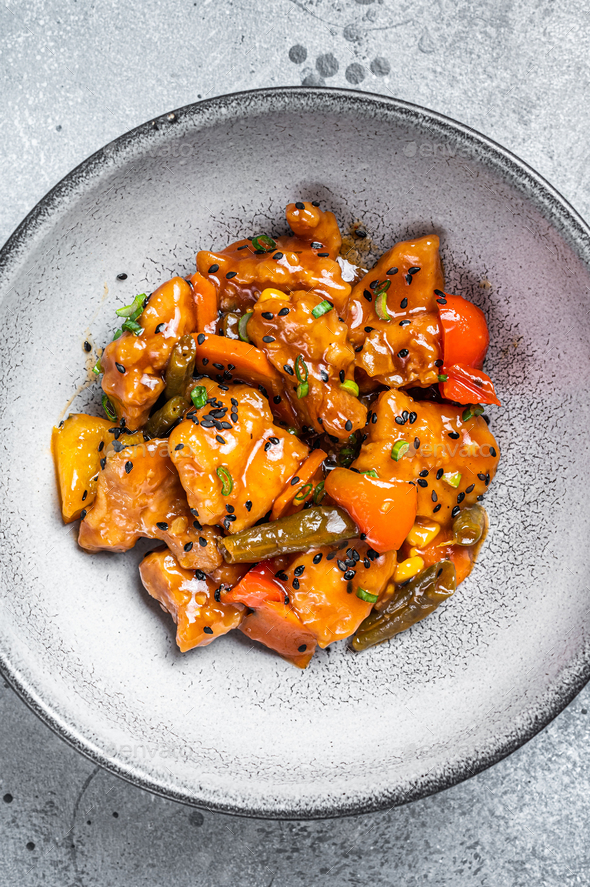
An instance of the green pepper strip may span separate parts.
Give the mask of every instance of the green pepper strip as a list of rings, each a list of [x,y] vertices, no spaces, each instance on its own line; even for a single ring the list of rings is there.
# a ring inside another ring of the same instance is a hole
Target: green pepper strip
[[[222,485],[222,495],[226,496],[230,495],[233,489],[233,480],[231,475],[227,468],[221,466],[216,469],[217,476],[221,479]]]

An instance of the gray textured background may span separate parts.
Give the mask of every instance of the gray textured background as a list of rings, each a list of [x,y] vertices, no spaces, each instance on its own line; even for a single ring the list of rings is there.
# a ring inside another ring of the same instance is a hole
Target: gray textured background
[[[366,0],[146,0],[142,3],[51,0],[44,2],[0,2],[0,184],[0,243],[52,185],[93,151],[136,124],[186,103],[235,90],[286,84],[351,85],[425,105],[473,126],[520,155],[556,186],[585,218],[590,217],[590,183],[588,164],[590,14],[571,0],[474,2]],[[155,885],[242,885],[251,887],[326,885],[495,885],[590,885],[588,818],[590,811],[589,689],[584,690],[562,715],[528,745],[487,772],[441,794],[389,812],[350,819],[308,823],[262,822],[193,811],[131,787],[78,756],[34,717],[4,683],[0,697],[0,885],[77,887]]]

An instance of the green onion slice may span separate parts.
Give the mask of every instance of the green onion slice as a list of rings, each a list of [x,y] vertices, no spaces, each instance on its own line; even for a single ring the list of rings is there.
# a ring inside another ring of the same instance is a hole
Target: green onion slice
[[[387,305],[387,292],[382,292],[375,298],[375,310],[377,315],[379,319],[387,322],[392,320],[388,312]]]
[[[392,282],[388,279],[378,283],[377,287],[375,289],[375,295],[379,295],[387,292]]]
[[[313,501],[315,505],[319,504],[322,500],[325,494],[324,485],[324,481],[320,481],[316,486],[313,495]]]
[[[303,383],[307,382],[308,378],[308,369],[303,357],[300,353],[295,360],[295,373],[297,378],[299,382]]]
[[[300,434],[299,430],[293,427],[286,427],[285,430],[286,431],[290,434],[299,438]]]
[[[263,234],[252,238],[252,244],[256,250],[262,250],[266,252],[270,252],[276,248],[276,242],[268,235]]]
[[[312,309],[312,315],[316,318],[318,318],[332,310],[333,306],[328,300],[323,300],[322,302]]]
[[[409,449],[410,444],[407,441],[399,439],[394,445],[391,452],[391,458],[398,462],[402,458]]]
[[[122,334],[123,331],[122,328],[119,328],[114,332],[113,337],[113,341],[117,340]]]
[[[469,404],[462,414],[462,421],[464,422],[474,416],[479,416],[483,414],[484,408],[480,405],[475,405]]]
[[[359,587],[356,591],[356,596],[362,600],[367,602],[374,603],[378,600],[378,595],[369,592],[364,589]]]
[[[306,397],[309,393],[309,383],[306,381],[300,383],[297,387],[296,392],[298,400]]]
[[[352,394],[353,396],[358,397],[360,392],[357,383],[352,380],[347,380],[341,384],[339,387],[345,390]]]
[[[439,374],[438,377],[438,382],[446,382],[448,379],[448,375],[444,374]]]
[[[115,310],[118,316],[128,318],[136,321],[143,311],[143,304],[146,297],[145,292],[137,295],[131,304]]]
[[[100,357],[96,362],[92,369],[93,373],[98,376],[98,375],[102,374],[103,371],[100,362]]]
[[[108,419],[112,421],[117,421],[117,416],[116,412],[106,394],[103,394],[102,399],[102,405],[105,413]]]
[[[240,317],[238,324],[238,333],[240,340],[246,342],[250,342],[247,332],[247,326],[250,319],[253,313],[252,311],[249,311]]]
[[[447,472],[442,475],[442,479],[449,485],[454,488],[458,488],[461,482],[462,474],[459,472]]]
[[[229,496],[233,489],[233,480],[231,475],[227,468],[221,466],[216,469],[217,476],[221,479],[222,485],[222,496]]]
[[[307,483],[301,487],[297,493],[294,497],[294,501],[301,502],[305,500],[309,495],[313,488],[313,483]]]
[[[127,319],[122,326],[122,330],[128,331],[136,335],[140,335],[143,331],[143,327],[136,321],[131,319]],[[118,329],[117,331],[119,334],[120,332]],[[117,338],[116,333],[115,336]]]
[[[207,390],[204,386],[197,386],[192,389],[190,394],[192,402],[196,408],[201,408],[205,406],[207,402],[208,397]]]
[[[373,478],[377,479],[380,477],[379,476],[376,470],[372,469],[371,470],[361,471],[360,474],[363,475]]]

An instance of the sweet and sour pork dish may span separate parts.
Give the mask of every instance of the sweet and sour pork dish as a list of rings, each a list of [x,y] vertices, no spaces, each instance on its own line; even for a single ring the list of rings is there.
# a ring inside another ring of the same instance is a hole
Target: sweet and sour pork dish
[[[78,544],[88,552],[130,550],[141,537],[160,542],[139,565],[142,585],[174,619],[180,651],[207,645],[235,628],[304,669],[317,649],[347,637],[356,653],[388,640],[431,614],[470,573],[489,526],[482,502],[501,458],[483,405],[499,404],[492,382],[482,368],[489,342],[486,318],[475,304],[445,290],[437,235],[394,244],[370,271],[346,261],[336,217],[313,202],[295,202],[285,209],[291,234],[274,238],[265,233],[237,241],[218,252],[200,251],[191,277],[175,277],[116,311],[120,325],[93,370],[102,381],[104,418],[74,413],[54,429],[52,443],[64,522],[80,520]]]

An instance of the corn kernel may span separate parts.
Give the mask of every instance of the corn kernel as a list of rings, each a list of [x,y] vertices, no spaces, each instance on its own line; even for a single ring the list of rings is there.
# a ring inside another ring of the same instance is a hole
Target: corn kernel
[[[410,531],[406,539],[409,545],[415,548],[424,548],[430,544],[436,537],[440,531],[440,525],[434,522],[425,521],[416,522]]]
[[[276,298],[289,301],[291,296],[273,288],[265,288],[260,294],[257,301],[260,302]]]
[[[424,561],[421,557],[417,556],[406,559],[399,564],[398,563],[394,576],[396,582],[399,583],[404,582],[421,572],[424,567]]]

